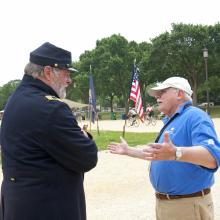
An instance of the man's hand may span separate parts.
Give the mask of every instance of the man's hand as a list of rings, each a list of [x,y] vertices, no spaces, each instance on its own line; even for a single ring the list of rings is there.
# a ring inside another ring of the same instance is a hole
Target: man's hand
[[[87,131],[83,130],[82,129],[83,134],[87,137],[91,139],[93,139],[93,138],[92,134]]]
[[[88,135],[86,131],[82,130],[81,130],[86,137],[88,137]]]
[[[126,155],[128,150],[128,145],[126,141],[121,137],[120,136],[121,143],[111,143],[108,145],[108,149],[111,153],[115,154]]]
[[[148,147],[142,150],[145,152],[149,153],[149,157],[146,158],[146,160],[175,160],[176,156],[175,155],[176,149],[175,145],[171,142],[168,131],[164,133],[164,142],[162,143],[154,143],[148,144]]]

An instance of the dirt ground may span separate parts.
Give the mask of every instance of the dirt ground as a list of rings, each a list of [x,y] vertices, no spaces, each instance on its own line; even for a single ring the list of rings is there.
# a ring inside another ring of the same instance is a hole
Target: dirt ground
[[[155,209],[154,211],[155,202],[154,191],[149,181],[148,174],[148,162],[141,160],[124,156],[115,155],[111,154],[107,151],[99,152],[99,161],[97,167],[85,175],[85,188],[87,204],[87,212],[88,220],[155,220]],[[212,188],[212,192],[215,209],[215,218],[216,220],[220,219],[220,170],[215,174],[216,182]],[[123,130],[123,121],[100,121],[99,126],[100,130]],[[137,128],[126,128],[126,131],[142,132],[159,131],[163,123],[158,122],[156,127],[147,127],[143,125]],[[214,123],[219,137],[220,137],[220,119],[213,119]],[[96,128],[96,125],[92,127]]]
[[[87,204],[87,212],[88,220],[155,220],[155,209],[154,211],[155,202],[154,191],[149,181],[148,174],[148,162],[124,156],[113,155],[105,151],[99,153],[99,161],[97,167],[85,175],[85,188]],[[220,220],[220,174],[219,170],[216,174],[216,182],[212,188],[212,192],[215,209],[215,219]]]

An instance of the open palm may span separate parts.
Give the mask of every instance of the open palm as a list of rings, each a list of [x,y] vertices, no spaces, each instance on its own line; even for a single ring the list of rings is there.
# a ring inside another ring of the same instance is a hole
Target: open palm
[[[127,150],[128,150],[128,146],[126,142],[122,142],[124,143],[111,143],[108,145],[108,149],[109,149],[111,153],[115,154],[119,154],[123,155],[126,154]]]

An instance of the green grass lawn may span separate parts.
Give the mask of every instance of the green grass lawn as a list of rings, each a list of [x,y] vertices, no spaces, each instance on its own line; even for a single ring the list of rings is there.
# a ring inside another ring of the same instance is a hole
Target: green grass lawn
[[[97,145],[99,150],[106,150],[109,143],[112,142],[120,142],[120,136],[122,136],[122,132],[118,131],[100,131],[100,136],[96,131],[92,131],[92,134],[95,141]],[[154,142],[155,139],[157,135],[157,133],[148,133],[146,132],[144,133],[126,132],[124,137],[127,142],[128,142],[129,146],[133,146],[146,144],[147,143]]]

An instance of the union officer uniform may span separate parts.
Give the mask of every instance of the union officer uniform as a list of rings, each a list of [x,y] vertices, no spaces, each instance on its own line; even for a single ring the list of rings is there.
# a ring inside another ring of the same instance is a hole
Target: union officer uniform
[[[86,220],[86,211],[84,189],[83,185],[84,173],[95,167],[97,162],[97,148],[95,143],[92,139],[85,136],[68,106],[60,100],[56,92],[42,81],[25,74],[20,84],[14,93],[9,99],[4,112],[1,127],[1,139],[2,157],[3,179],[1,191],[1,215],[3,220]],[[30,62],[44,66],[49,66],[71,70],[71,53],[46,42],[30,54]]]

